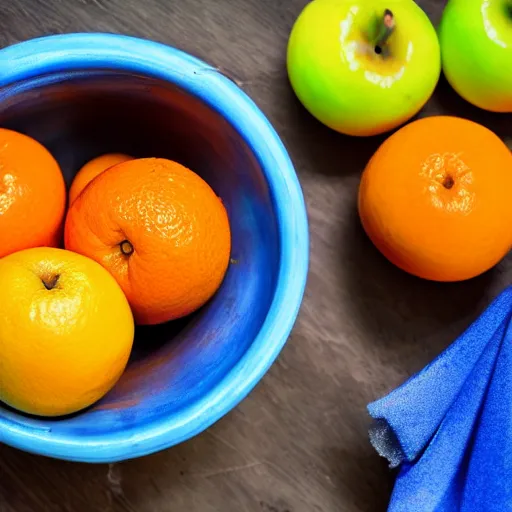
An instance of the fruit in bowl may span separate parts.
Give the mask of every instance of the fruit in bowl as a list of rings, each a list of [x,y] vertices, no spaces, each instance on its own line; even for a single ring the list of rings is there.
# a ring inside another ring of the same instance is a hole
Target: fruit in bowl
[[[100,174],[109,168],[120,163],[133,159],[131,156],[120,153],[109,153],[107,154],[101,155],[87,162],[79,171],[73,180],[69,193],[69,205],[71,205],[89,183]]]
[[[435,30],[428,17],[413,0],[313,0],[304,9],[294,24],[288,44],[287,65],[291,84],[299,99],[310,113],[327,126],[342,133],[357,136],[374,135],[388,131],[400,125],[415,115],[429,99],[439,79],[441,64],[439,44]]]
[[[105,395],[117,382],[126,366],[131,351],[134,334],[134,322],[127,300],[112,276],[96,262],[72,252],[53,248],[34,248],[17,252],[0,259],[0,400],[16,409],[33,415],[54,416],[71,414],[91,405]]]
[[[100,400],[78,414],[57,419],[29,417],[0,404],[0,441],[37,454],[78,461],[115,462],[162,450],[197,435],[235,407],[254,388],[276,358],[287,339],[300,306],[308,269],[308,224],[300,185],[284,146],[264,115],[234,83],[204,62],[165,45],[119,35],[75,34],[40,38],[0,50],[0,70],[2,74],[0,125],[29,134],[49,149],[61,166],[68,183],[92,153],[102,155],[114,151],[136,156],[155,156],[179,162],[198,173],[217,195],[229,216],[232,259],[219,290],[196,314],[177,321],[138,327],[129,363],[116,385]],[[110,168],[90,182],[75,203],[103,182],[115,168]],[[159,287],[158,277],[146,284],[148,289]]]
[[[78,171],[70,191],[70,210],[66,220],[65,243],[70,250],[41,248],[14,252],[0,260],[0,283],[5,304],[0,317],[0,400],[21,411],[36,415],[51,416],[71,414],[93,404],[105,395],[118,380],[128,361],[134,334],[132,311],[140,324],[157,324],[184,317],[194,312],[212,298],[222,282],[228,266],[231,244],[229,223],[225,207],[208,184],[195,173],[176,162],[160,158],[135,158],[122,154],[106,154],[92,160]],[[50,155],[41,144],[14,131],[8,131],[12,141],[18,137]],[[9,161],[10,168],[25,168],[26,161],[13,155]],[[61,199],[46,197],[46,203]]]
[[[443,71],[448,81],[458,94],[471,103],[483,109],[496,112],[512,112],[512,4],[509,0],[501,1],[475,0],[449,0],[444,10],[438,32],[441,47]]]
[[[512,203],[509,198],[512,187],[512,154],[499,137],[485,127],[465,119],[446,116],[435,116],[418,120],[402,128],[389,137],[374,154],[363,173],[360,185],[358,207],[364,229],[377,248],[393,263],[407,272],[426,279],[438,281],[457,281],[472,278],[488,270],[502,259],[512,246]]]
[[[16,131],[0,128],[0,258],[15,251],[38,246],[58,246],[62,235],[62,227],[65,211],[66,196],[64,180],[58,163],[45,147],[32,138]]]
[[[95,178],[72,205],[66,218],[65,235],[65,248],[87,256],[100,263],[112,273],[128,298],[138,324],[156,324],[177,319],[190,314],[205,304],[214,294],[221,284],[228,266],[231,246],[229,220],[224,206],[208,184],[195,173],[176,162],[160,158],[145,158],[130,160],[112,167]]]

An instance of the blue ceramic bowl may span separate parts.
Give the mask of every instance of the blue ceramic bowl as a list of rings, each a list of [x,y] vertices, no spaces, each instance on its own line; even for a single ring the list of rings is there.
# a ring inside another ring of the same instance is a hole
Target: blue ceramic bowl
[[[58,160],[68,182],[84,162],[104,152],[124,152],[137,156],[159,156],[177,160],[198,172],[211,184],[228,209],[232,230],[232,262],[221,289],[207,306],[186,320],[138,330],[134,352],[125,374],[114,389],[96,405],[74,416],[52,420],[29,417],[0,405],[0,441],[20,449],[57,458],[91,462],[112,462],[144,455],[172,446],[201,432],[237,405],[262,377],[282,349],[294,323],[303,296],[308,264],[308,239],[307,218],[300,186],[286,151],[275,131],[257,107],[235,84],[211,66],[176,49],[140,39],[104,34],[73,34],[32,40],[0,50],[0,125],[23,132],[42,142]]]

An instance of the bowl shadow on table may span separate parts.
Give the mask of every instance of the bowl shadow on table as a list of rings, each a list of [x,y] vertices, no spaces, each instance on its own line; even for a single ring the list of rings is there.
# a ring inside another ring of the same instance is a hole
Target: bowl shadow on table
[[[153,510],[149,504],[153,501],[157,502],[165,495],[171,496],[181,488],[183,495],[188,495],[191,485],[201,485],[202,479],[196,480],[205,468],[214,467],[226,458],[222,447],[212,442],[210,436],[204,433],[194,438],[194,442],[188,441],[167,450],[140,458],[113,464],[84,464],[43,457],[20,451],[6,445],[0,445],[0,505],[4,496],[10,510],[46,510],[51,502],[53,511],[87,510],[92,511],[107,510],[111,512],[125,512],[129,510]],[[19,488],[20,475],[23,475],[23,493],[12,491]]]

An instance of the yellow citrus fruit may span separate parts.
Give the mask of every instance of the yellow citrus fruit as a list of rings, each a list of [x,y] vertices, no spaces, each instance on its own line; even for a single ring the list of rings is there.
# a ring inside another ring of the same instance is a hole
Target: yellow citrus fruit
[[[131,156],[120,153],[109,153],[97,157],[91,160],[82,167],[77,174],[74,179],[69,192],[69,205],[71,205],[78,196],[91,181],[104,171],[117,164],[134,159]]]
[[[62,249],[48,248],[32,248],[15,253],[0,259],[0,400],[21,411],[34,415],[51,416],[70,414],[91,405],[105,395],[115,384],[124,370],[132,348],[134,333],[134,323],[129,305],[121,289],[109,272],[91,259]]]

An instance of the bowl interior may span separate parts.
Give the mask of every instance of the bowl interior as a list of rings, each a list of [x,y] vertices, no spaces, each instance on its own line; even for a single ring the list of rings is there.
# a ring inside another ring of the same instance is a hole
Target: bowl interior
[[[239,133],[213,109],[172,84],[156,78],[110,70],[88,70],[87,72],[53,73],[0,88],[0,125],[30,135],[46,146],[59,162],[69,186],[78,169],[91,158],[107,152],[124,152],[138,157],[155,156],[177,160],[200,174],[223,200],[229,215],[232,232],[232,259],[224,282],[217,294],[205,307],[187,319],[157,326],[137,329],[135,348],[127,370],[115,388],[102,400],[87,410],[72,416],[53,420],[28,417],[0,405],[0,416],[26,428],[50,432],[54,439],[80,436],[92,439],[98,437],[105,438],[176,415],[210,391],[233,367],[250,347],[268,312],[275,290],[280,258],[279,235],[271,193],[261,166]]]

